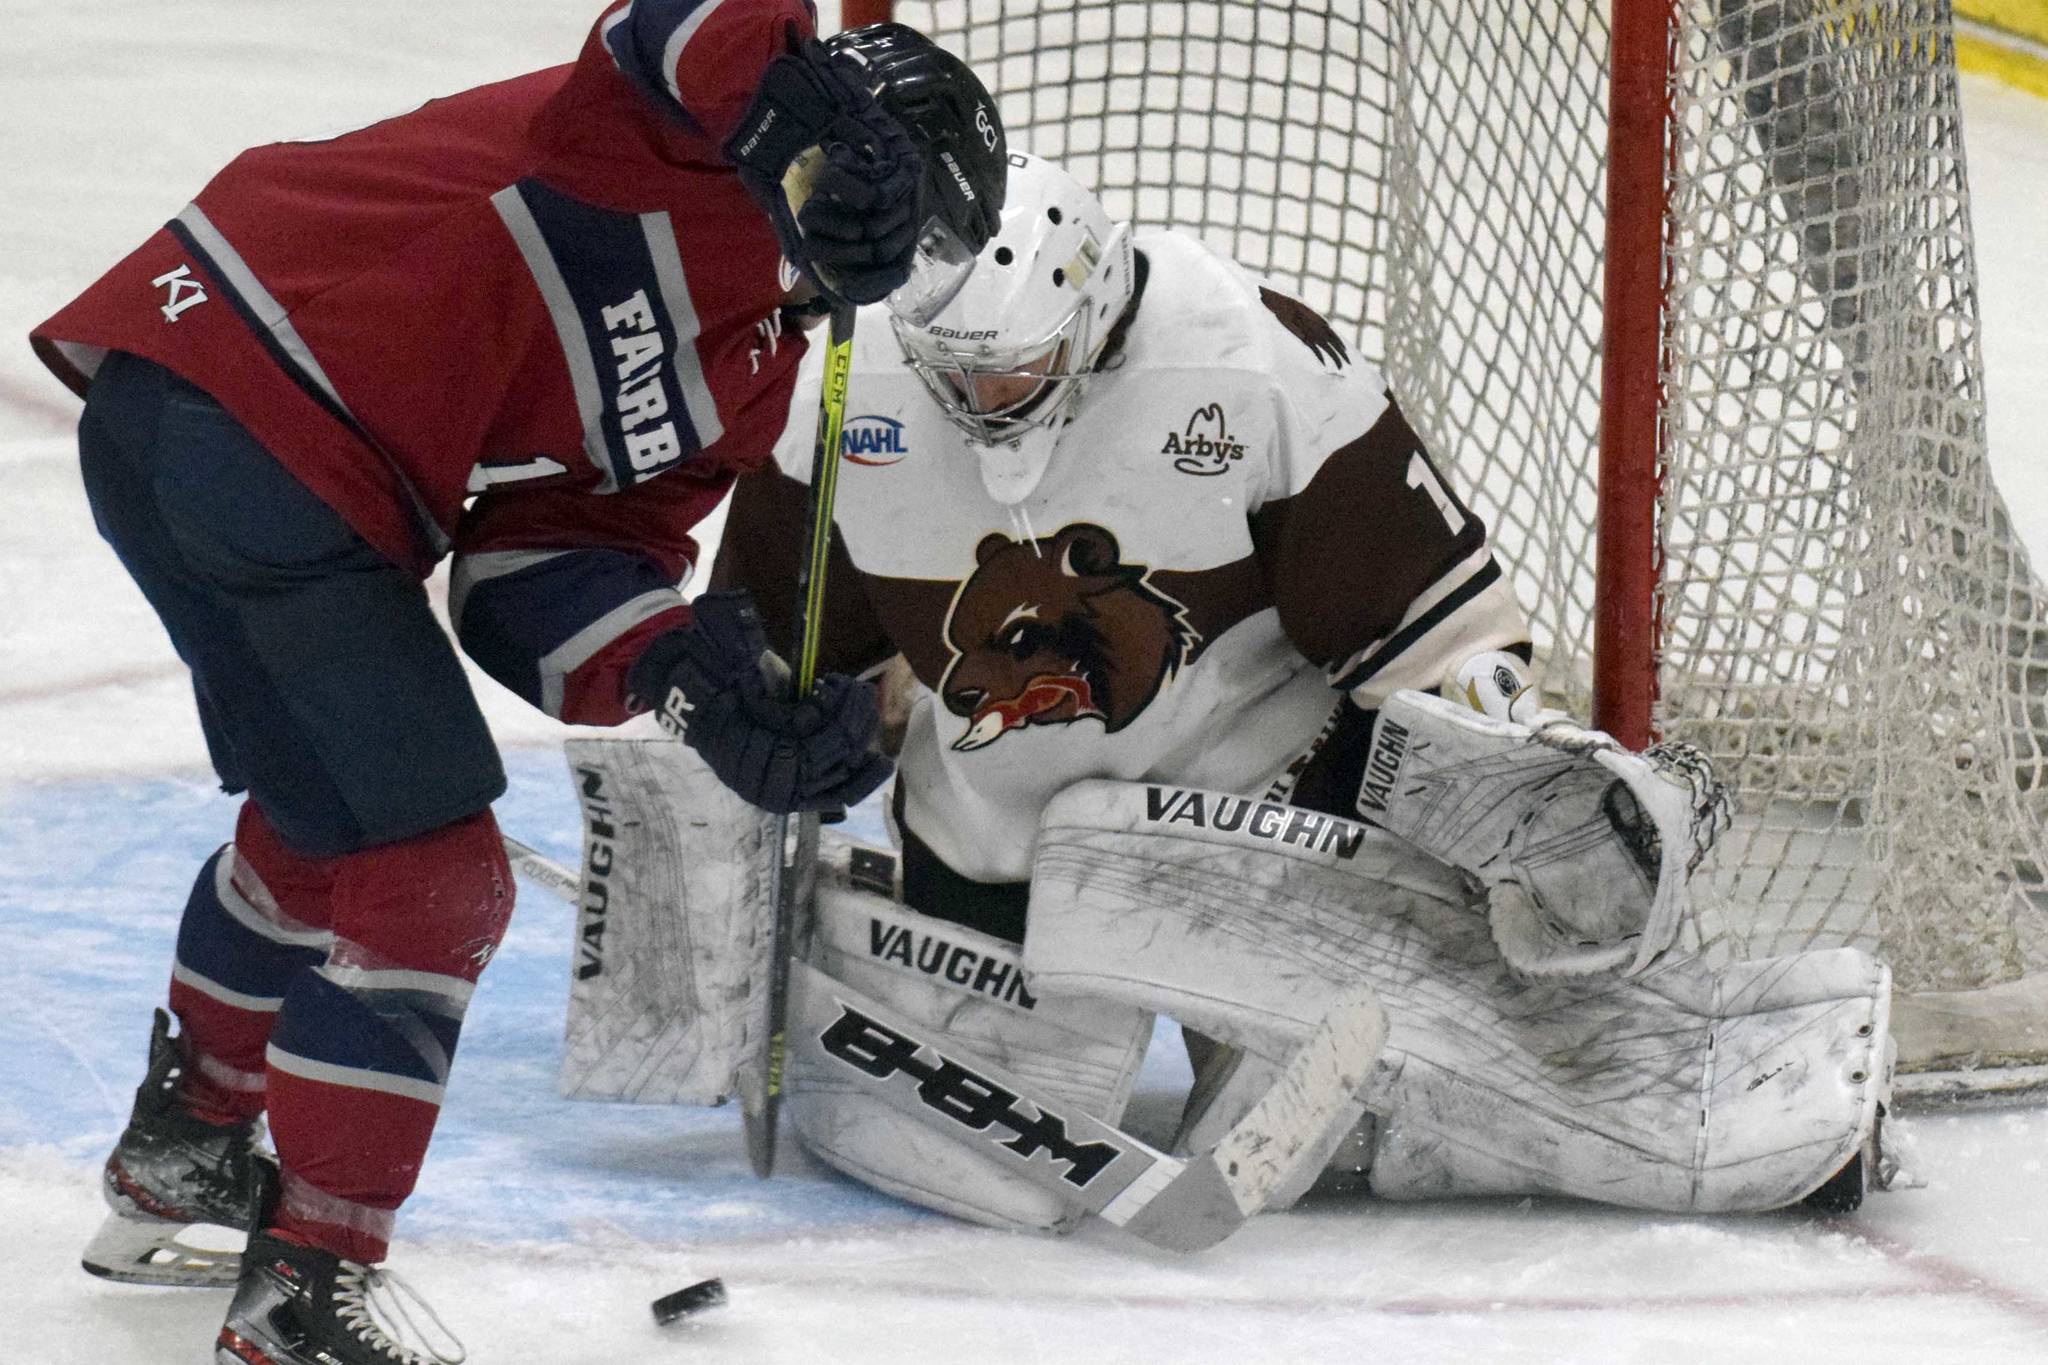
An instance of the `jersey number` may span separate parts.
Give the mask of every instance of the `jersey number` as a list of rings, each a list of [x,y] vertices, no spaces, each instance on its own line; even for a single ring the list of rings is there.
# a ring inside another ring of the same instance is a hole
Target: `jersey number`
[[[1421,453],[1412,454],[1406,472],[1406,485],[1425,493],[1437,507],[1453,534],[1463,532],[1467,519],[1467,514],[1451,495],[1431,465]]]

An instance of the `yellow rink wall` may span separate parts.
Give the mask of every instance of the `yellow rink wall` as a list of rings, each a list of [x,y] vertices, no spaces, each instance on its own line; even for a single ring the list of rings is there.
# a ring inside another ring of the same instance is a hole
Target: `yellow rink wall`
[[[2048,99],[2048,0],[1954,0],[1957,60],[1961,69],[1993,75],[2034,95]]]

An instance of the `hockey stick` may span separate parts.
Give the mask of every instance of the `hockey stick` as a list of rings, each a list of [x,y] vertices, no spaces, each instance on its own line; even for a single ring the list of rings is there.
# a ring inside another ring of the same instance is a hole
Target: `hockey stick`
[[[775,827],[771,881],[774,910],[769,951],[769,987],[766,1005],[766,1044],[759,1069],[741,1089],[742,1116],[749,1162],[757,1177],[768,1178],[774,1169],[786,1046],[790,959],[798,944],[799,922],[809,878],[804,874],[817,846],[819,816],[808,812],[797,817],[796,845],[792,861],[789,839],[791,816],[779,816]],[[798,567],[799,618],[791,663],[796,697],[808,696],[815,683],[856,309],[836,301],[830,316],[821,398],[806,505],[807,555]]]
[[[581,898],[581,879],[575,871],[550,859],[529,845],[508,835],[501,835],[501,841],[513,871],[543,886],[570,904],[576,904]]]
[[[1059,1100],[993,1062],[959,1050],[958,1038],[934,1043],[927,1029],[804,962],[804,1030],[821,1054],[831,1089],[852,1088],[910,1117],[1056,1196],[1071,1208],[1097,1215],[1158,1247],[1187,1253],[1214,1246],[1268,1204],[1285,1184],[1323,1165],[1362,1115],[1362,1091],[1387,1041],[1387,1020],[1371,988],[1360,986],[1338,997],[1293,1055],[1271,1088],[1214,1147],[1186,1158],[1173,1157]]]

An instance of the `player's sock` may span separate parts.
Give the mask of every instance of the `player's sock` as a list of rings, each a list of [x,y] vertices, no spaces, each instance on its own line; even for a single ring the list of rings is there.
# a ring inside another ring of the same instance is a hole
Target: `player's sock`
[[[218,1123],[247,1121],[264,1109],[264,1050],[277,1012],[294,977],[324,962],[333,938],[327,926],[335,860],[305,859],[285,848],[253,802],[245,800],[237,825],[235,842],[216,853],[199,873],[181,922],[168,1000],[182,1025],[188,1065],[180,1083],[179,1096],[194,1115]]]
[[[383,1259],[394,1212],[413,1187],[433,1129],[473,984],[494,951],[511,909],[512,883],[495,822],[486,811],[421,837],[337,858],[332,903],[333,947],[322,966],[295,977],[277,1014],[266,1056],[270,1122],[282,1169],[284,1194],[271,1228],[286,1236],[368,1265]]]

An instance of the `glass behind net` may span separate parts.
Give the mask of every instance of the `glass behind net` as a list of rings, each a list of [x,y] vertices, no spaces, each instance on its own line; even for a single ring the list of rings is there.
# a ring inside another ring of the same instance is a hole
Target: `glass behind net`
[[[1882,946],[1902,991],[1894,1023],[1909,1067],[2048,1061],[2048,920],[2043,920],[2041,798],[2048,645],[2042,602],[1985,463],[1973,263],[1948,5],[1920,0],[1681,0],[1668,236],[1658,720],[1664,732],[1705,746],[1737,792],[1742,819],[1717,856],[1701,941],[1706,951],[1753,957],[1827,942]],[[1576,714],[1588,715],[1606,109],[1606,7],[1577,0],[1391,0],[1387,3],[1148,3],[1143,0],[938,0],[894,9],[967,59],[998,94],[1012,139],[1098,186],[1115,215],[1186,229],[1325,312],[1377,359],[1430,449],[1452,459],[1512,565],[1538,639],[1545,686]]]

